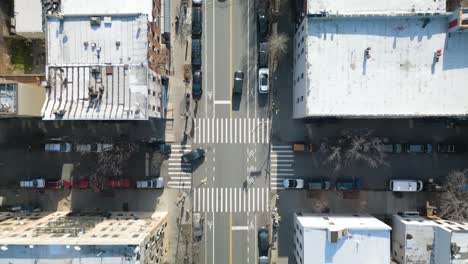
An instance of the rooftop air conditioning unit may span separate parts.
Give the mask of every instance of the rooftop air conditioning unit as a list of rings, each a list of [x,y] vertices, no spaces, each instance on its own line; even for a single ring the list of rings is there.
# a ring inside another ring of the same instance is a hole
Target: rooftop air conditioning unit
[[[100,26],[101,24],[101,18],[96,16],[92,16],[91,18],[90,16],[90,22],[91,26]]]

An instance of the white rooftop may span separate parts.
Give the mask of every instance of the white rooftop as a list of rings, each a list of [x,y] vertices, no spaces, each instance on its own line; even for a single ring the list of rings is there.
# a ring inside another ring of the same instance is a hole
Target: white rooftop
[[[308,14],[321,14],[325,13],[333,15],[381,14],[399,14],[422,13],[428,13],[445,12],[446,8],[446,0],[402,0],[380,1],[358,0],[307,0]]]
[[[152,0],[61,0],[61,12],[65,15],[102,15],[131,14],[144,14],[148,15],[149,21],[152,21]]]
[[[129,15],[127,16],[97,16],[100,21],[100,25],[91,25],[90,16],[66,16],[60,20],[54,17],[48,17],[47,26],[47,77],[50,87],[47,91],[46,100],[43,109],[43,119],[48,120],[58,119],[87,120],[148,120],[148,76],[147,53],[147,15]],[[60,115],[55,114],[60,111]]]
[[[16,23],[16,33],[32,33],[43,32],[43,13],[42,4],[41,0],[14,0],[14,12]]]
[[[382,222],[368,215],[362,215],[352,216],[303,214],[303,216],[296,215],[297,220],[303,227],[303,259],[304,263],[364,264],[389,263],[390,259],[390,232],[391,228]],[[330,241],[331,231],[339,231],[346,230],[346,234],[335,242]]]
[[[464,89],[468,81],[468,34],[458,33],[447,34],[447,16],[431,16],[424,27],[422,17],[339,18],[333,19],[309,18],[306,54],[306,102],[304,112],[304,116],[353,116],[364,117],[447,116],[460,116],[468,114],[468,89]],[[434,63],[435,51],[442,49],[442,55],[439,62]],[[364,58],[364,50],[371,47],[369,60]]]

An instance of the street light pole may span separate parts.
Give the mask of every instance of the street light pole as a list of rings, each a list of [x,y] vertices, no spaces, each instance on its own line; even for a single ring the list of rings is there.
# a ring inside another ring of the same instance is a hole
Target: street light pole
[[[200,184],[198,185],[194,188],[192,188],[190,192],[186,195],[180,199],[179,200],[176,204],[177,207],[179,207],[180,203],[183,203],[187,197],[189,197],[193,193],[195,189],[197,189],[203,185],[205,185],[207,182],[207,177],[205,177],[205,178],[201,180]]]

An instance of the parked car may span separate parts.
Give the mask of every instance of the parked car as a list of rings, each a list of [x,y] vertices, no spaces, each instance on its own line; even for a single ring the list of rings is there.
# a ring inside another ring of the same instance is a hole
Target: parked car
[[[258,56],[258,67],[267,67],[268,63],[268,44],[265,42],[261,43],[259,43]]]
[[[203,233],[203,221],[200,213],[193,213],[193,219],[192,217],[193,225],[193,240],[196,241],[201,241]]]
[[[182,161],[186,163],[190,163],[202,158],[205,156],[205,150],[201,148],[198,148],[182,155]]]
[[[317,181],[312,181],[308,182],[307,187],[307,189],[312,190],[329,190],[331,186],[330,183],[330,181],[326,180],[319,180]]]
[[[418,192],[422,190],[423,189],[423,185],[422,181],[418,180],[409,180],[397,179],[393,179],[389,181],[389,190],[393,191],[394,192]]]
[[[235,94],[242,95],[243,85],[244,73],[241,71],[236,71],[234,74],[234,78],[233,93]]]
[[[125,178],[121,179],[108,179],[106,183],[106,186],[112,188],[126,188],[124,189],[130,188],[130,181],[128,178]]]
[[[194,69],[200,69],[201,65],[201,43],[200,39],[193,39],[192,42],[192,56],[191,61],[193,70]]]
[[[164,188],[164,179],[160,177],[161,178],[150,179],[144,180],[140,180],[136,182],[136,188],[146,189],[163,188]]]
[[[71,152],[72,150],[72,144],[70,143],[46,143],[45,146],[45,151],[50,152]]]
[[[259,264],[269,264],[269,258],[266,256],[260,256],[259,259]]]
[[[99,183],[98,183],[96,179],[82,179],[78,180],[75,180],[73,183],[73,188],[80,189],[86,189],[91,188],[96,190],[100,189]]]
[[[312,144],[308,144],[299,142],[295,143],[293,143],[292,146],[294,152],[313,152],[313,146]]]
[[[258,86],[259,90],[259,93],[268,93],[269,91],[269,69],[265,68],[260,68],[258,74],[258,78],[259,83]]]
[[[20,187],[23,188],[45,188],[45,180],[43,179],[34,179],[32,180],[20,181]]]
[[[192,6],[201,6],[202,4],[202,0],[192,0]]]
[[[69,180],[65,180],[59,179],[61,180],[55,180],[47,181],[46,184],[46,188],[55,189],[69,189],[71,188],[71,184]]]
[[[335,185],[336,189],[339,190],[360,190],[361,188],[361,181],[358,177],[357,179],[346,179],[338,180]]]
[[[258,31],[260,36],[260,40],[262,41],[266,39],[268,32],[268,21],[265,8],[259,8],[257,14]]]
[[[193,98],[201,96],[202,92],[202,72],[199,70],[197,70],[193,72],[192,93]]]
[[[403,151],[407,153],[432,153],[433,149],[433,148],[432,144],[403,144]]]
[[[90,153],[92,152],[96,153],[111,150],[113,146],[112,144],[94,143],[90,144],[77,144],[75,148],[77,152],[86,153]]]
[[[192,9],[192,39],[199,38],[201,38],[200,37],[202,33],[202,11],[200,6],[194,6]]]
[[[265,227],[261,227],[258,232],[258,241],[259,253],[259,257],[266,256],[264,257],[268,257],[269,245],[269,233],[267,228]]]
[[[283,180],[283,187],[287,189],[300,189],[304,188],[304,180],[300,179],[287,179]]]
[[[394,143],[390,143],[388,144],[384,144],[383,147],[383,152],[388,153],[401,153],[402,151],[402,144]]]
[[[446,143],[438,143],[437,146],[437,152],[440,153],[463,153],[466,151],[466,147],[464,144]]]

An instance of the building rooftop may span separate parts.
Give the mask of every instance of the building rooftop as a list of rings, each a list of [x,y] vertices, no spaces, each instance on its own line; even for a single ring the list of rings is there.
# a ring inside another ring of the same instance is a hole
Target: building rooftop
[[[305,116],[390,117],[429,116],[463,116],[468,114],[468,90],[463,88],[463,84],[468,83],[468,53],[466,49],[468,34],[460,33],[447,34],[447,16],[431,16],[429,17],[397,17],[314,18],[309,18],[306,52],[306,97]],[[439,62],[435,62],[435,53],[440,49],[441,51]],[[368,47],[370,58],[365,59],[365,51]]]
[[[148,71],[147,54],[148,49],[147,30],[147,15],[136,15],[118,16],[77,16],[58,18],[49,15],[47,23],[47,46],[48,52],[46,72],[48,83],[46,101],[43,107],[43,119],[48,120],[60,119],[85,120],[148,120],[148,83],[150,76]]]
[[[136,1],[120,0],[98,0],[100,1],[92,0],[61,0],[61,4],[60,11],[65,15],[100,15],[123,14],[147,14],[149,21],[152,21],[152,8],[153,0],[140,0]]]
[[[44,32],[43,27],[43,13],[42,4],[41,0],[14,0],[14,14],[16,22],[15,28],[17,33],[27,32],[30,33]]]
[[[375,14],[385,15],[421,13],[440,13],[446,11],[446,0],[435,0],[431,1],[423,0],[403,0],[381,1],[357,0],[307,0],[308,15],[324,14],[331,15],[342,15]]]
[[[300,216],[296,214],[297,222],[301,223],[303,227],[303,244],[304,263],[320,263],[349,264],[356,263],[363,264],[384,263],[390,261],[390,232],[391,228],[379,220],[368,215],[339,215],[303,214]]]

